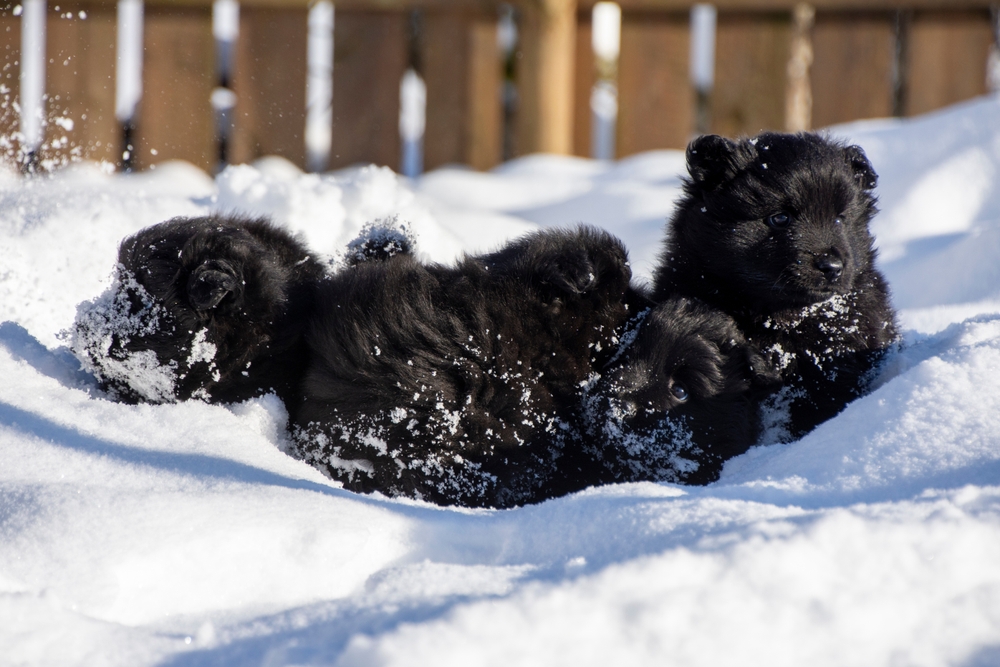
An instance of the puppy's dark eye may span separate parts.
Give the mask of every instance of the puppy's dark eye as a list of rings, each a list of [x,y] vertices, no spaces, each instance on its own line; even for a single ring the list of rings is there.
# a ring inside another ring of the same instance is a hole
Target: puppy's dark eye
[[[687,402],[689,394],[686,388],[681,383],[675,383],[670,387],[670,392],[674,399],[681,403]]]
[[[788,227],[792,220],[791,216],[785,213],[777,213],[767,217],[765,221],[772,229],[784,229]]]

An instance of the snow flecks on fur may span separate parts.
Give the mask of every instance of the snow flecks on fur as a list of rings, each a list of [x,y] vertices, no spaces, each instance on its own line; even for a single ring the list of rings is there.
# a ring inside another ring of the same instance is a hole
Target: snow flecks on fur
[[[119,267],[110,287],[94,300],[78,305],[75,327],[69,332],[70,347],[84,370],[106,380],[108,392],[116,398],[121,398],[119,388],[128,388],[142,399],[154,403],[170,402],[174,400],[178,369],[176,363],[162,364],[151,349],[134,352],[125,349],[131,337],[147,337],[155,334],[166,325],[166,312],[135,279],[133,275]],[[192,356],[214,355],[214,345],[203,343],[197,353],[192,349]]]

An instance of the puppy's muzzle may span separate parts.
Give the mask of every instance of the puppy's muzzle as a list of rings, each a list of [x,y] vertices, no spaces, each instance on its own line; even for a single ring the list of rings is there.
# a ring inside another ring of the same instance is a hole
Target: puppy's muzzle
[[[832,284],[838,282],[844,270],[844,262],[839,252],[835,250],[819,256],[815,259],[814,265],[821,272],[822,272],[827,282]]]

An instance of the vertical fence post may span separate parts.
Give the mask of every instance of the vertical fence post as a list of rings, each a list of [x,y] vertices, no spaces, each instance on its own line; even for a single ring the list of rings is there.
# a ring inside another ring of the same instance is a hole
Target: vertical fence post
[[[234,112],[237,100],[232,88],[235,44],[239,33],[239,4],[237,0],[214,0],[212,10],[212,30],[216,48],[216,86],[211,93],[211,104],[216,121],[217,149],[218,163],[215,170],[220,171],[229,163],[229,158]]]
[[[810,70],[813,60],[813,53],[811,33],[815,17],[815,9],[808,4],[802,3],[795,7],[792,14],[792,34],[790,54],[787,66],[787,77],[785,123],[785,129],[789,132],[807,131],[811,128],[812,116],[812,96],[810,76]]]
[[[423,69],[422,51],[423,27],[423,14],[418,10],[412,10],[409,15],[409,44],[408,67],[400,81],[399,114],[398,127],[401,144],[400,165],[400,172],[407,177],[416,178],[423,170],[423,141],[426,128],[427,86],[420,73]]]
[[[898,117],[905,115],[908,101],[908,87],[907,80],[909,73],[908,69],[910,27],[912,17],[910,11],[900,9],[894,13],[894,57],[892,71],[892,115]]]
[[[518,152],[522,154],[539,151],[570,155],[573,145],[573,117],[576,20],[577,0],[533,0],[520,4],[522,22],[519,30],[520,46],[520,58],[517,64],[519,96],[518,122]]]
[[[993,3],[990,7],[990,21],[992,33],[992,43],[989,50],[987,66],[987,90],[992,93],[1000,93],[1000,4]]]
[[[137,108],[142,95],[143,17],[144,11],[143,0],[118,0],[117,27],[116,80],[116,92],[115,113],[122,129],[123,147],[121,153],[121,162],[123,170],[127,172],[132,171],[136,163],[135,136],[135,120]]]
[[[710,97],[714,82],[716,29],[717,21],[717,12],[714,6],[706,4],[697,4],[692,7],[690,16],[691,26],[690,76],[696,92],[695,130],[697,134],[707,134],[710,127]]]
[[[308,39],[305,140],[306,148],[306,166],[309,172],[321,172],[327,168],[331,151],[334,48],[334,29],[335,15],[334,5],[328,0],[321,0],[310,8],[308,19]]]
[[[38,152],[43,141],[45,118],[44,100],[46,59],[46,0],[25,0],[22,6],[21,27],[20,106],[20,130],[22,143],[19,158],[22,171],[28,173],[34,172],[38,167]]]
[[[618,111],[617,72],[617,63],[620,51],[621,35],[621,7],[614,2],[597,2],[592,11],[592,46],[595,57],[597,70],[597,80],[591,92],[590,105],[592,114],[591,121],[591,156],[597,159],[610,160],[615,158],[615,136]]]

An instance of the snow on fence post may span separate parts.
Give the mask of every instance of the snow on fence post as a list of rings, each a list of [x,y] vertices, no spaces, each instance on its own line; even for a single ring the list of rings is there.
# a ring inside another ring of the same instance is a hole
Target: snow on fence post
[[[132,171],[136,163],[135,156],[135,120],[139,102],[142,95],[143,30],[144,10],[143,0],[119,0],[117,18],[116,87],[115,113],[122,129],[123,147],[121,155],[121,162],[124,172]]]
[[[591,121],[591,157],[602,160],[612,160],[615,156],[615,138],[618,111],[617,68],[621,39],[621,8],[617,3],[601,1],[595,4],[592,13],[592,47],[595,56],[597,71],[597,80],[591,92],[590,105],[592,114]]]
[[[309,9],[308,22],[307,80],[305,133],[306,165],[309,172],[323,172],[328,166],[332,141],[332,120],[334,32],[335,12],[334,5],[328,0],[320,0]]]
[[[714,84],[715,52],[717,13],[715,6],[707,4],[697,4],[692,7],[690,16],[691,34],[690,65],[690,77],[696,92],[697,100],[695,129],[697,134],[704,134],[709,131],[710,121],[710,95]]]
[[[422,77],[411,67],[405,72],[400,85],[400,103],[399,128],[402,146],[401,167],[402,174],[412,178],[420,175],[423,169],[423,139],[426,122],[426,86]]]
[[[216,62],[217,86],[211,93],[211,105],[214,113],[218,146],[218,160],[217,171],[221,171],[229,161],[234,109],[236,105],[236,96],[232,88],[234,53],[235,44],[239,34],[239,4],[237,0],[214,0],[212,10],[212,30],[216,48]]]
[[[19,86],[20,122],[21,146],[19,158],[22,170],[26,172],[34,172],[38,165],[38,151],[43,141],[45,120],[46,18],[46,0],[24,0],[21,17],[21,58]]]

